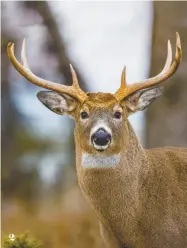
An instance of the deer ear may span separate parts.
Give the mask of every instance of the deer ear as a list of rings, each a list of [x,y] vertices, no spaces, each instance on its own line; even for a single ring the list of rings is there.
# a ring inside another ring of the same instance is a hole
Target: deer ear
[[[138,91],[131,95],[126,98],[124,102],[125,102],[125,105],[129,114],[135,113],[135,112],[144,110],[146,108],[158,97],[162,95],[164,88],[165,87],[157,87],[159,88],[146,89]]]
[[[37,93],[37,95],[38,99],[48,108],[52,111],[58,114],[62,115],[64,114],[73,115],[73,112],[76,108],[78,103],[76,100],[69,96],[65,94],[61,94],[51,91],[41,91]]]

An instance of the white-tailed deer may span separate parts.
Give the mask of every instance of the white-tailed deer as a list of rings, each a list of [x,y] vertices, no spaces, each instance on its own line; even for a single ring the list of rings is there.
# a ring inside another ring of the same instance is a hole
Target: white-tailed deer
[[[125,73],[125,67],[122,73],[121,85],[115,94],[105,93],[86,93],[80,89],[75,71],[70,65],[74,85],[68,86],[58,84],[39,78],[30,71],[25,54],[25,42],[23,43],[22,56],[23,65],[17,61],[14,55],[14,48],[13,43],[8,43],[8,54],[11,61],[16,70],[32,83],[53,91],[42,91],[37,94],[38,98],[44,105],[57,114],[66,114],[74,118],[76,123],[75,131],[76,153],[76,162],[79,185],[86,199],[96,212],[101,226],[101,233],[108,248],[130,247],[139,248],[187,248],[187,148],[172,148],[166,147],[147,150],[141,146],[128,120],[129,115],[145,109],[151,102],[162,94],[163,90],[162,82],[174,74],[180,63],[182,55],[180,38],[177,32],[176,53],[173,63],[171,45],[168,40],[168,53],[165,65],[161,73],[156,76],[144,81],[129,85],[126,84]]]

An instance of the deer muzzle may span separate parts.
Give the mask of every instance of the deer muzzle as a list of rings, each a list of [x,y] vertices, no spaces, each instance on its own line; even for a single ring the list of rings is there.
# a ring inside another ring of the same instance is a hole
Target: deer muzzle
[[[91,141],[95,149],[99,151],[103,151],[106,150],[111,142],[111,134],[108,132],[103,128],[99,128],[95,133],[93,133],[91,137]]]

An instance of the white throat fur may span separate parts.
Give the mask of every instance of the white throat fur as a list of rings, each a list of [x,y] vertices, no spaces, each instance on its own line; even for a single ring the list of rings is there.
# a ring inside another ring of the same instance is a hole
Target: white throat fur
[[[87,153],[83,153],[82,156],[81,163],[83,168],[113,168],[118,165],[118,164],[120,161],[120,154],[111,155],[111,156],[96,155],[92,155]]]

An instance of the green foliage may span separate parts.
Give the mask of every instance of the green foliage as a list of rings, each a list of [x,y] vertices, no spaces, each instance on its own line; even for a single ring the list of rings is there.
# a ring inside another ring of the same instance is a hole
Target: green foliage
[[[32,235],[27,232],[25,233],[20,235],[16,235],[14,236],[14,240],[11,240],[9,236],[5,236],[3,239],[3,248],[42,248],[42,244],[41,242],[37,240],[30,236]]]

